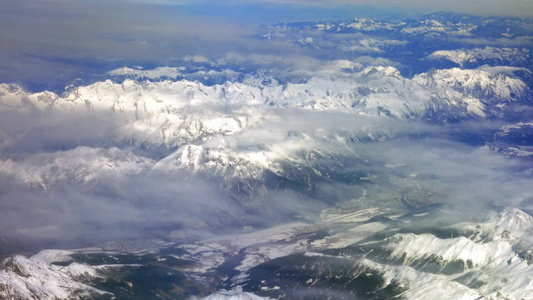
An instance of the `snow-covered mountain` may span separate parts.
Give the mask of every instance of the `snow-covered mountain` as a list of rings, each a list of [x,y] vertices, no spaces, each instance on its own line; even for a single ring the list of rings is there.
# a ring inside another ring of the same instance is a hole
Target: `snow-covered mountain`
[[[228,52],[218,56],[193,55],[171,60],[175,66],[123,67],[68,84],[63,90],[37,91],[14,84],[0,83],[0,256],[0,298],[13,299],[431,299],[533,299],[533,239],[533,209],[531,187],[533,72],[531,64],[531,21],[434,14],[408,20],[353,19],[258,26],[249,30],[252,43],[272,43],[279,53]],[[39,250],[51,246],[68,248],[91,247],[68,250]]]
[[[527,84],[512,73],[522,69],[486,67],[473,70],[448,69],[419,74],[411,79],[402,77],[398,70],[392,67],[366,67],[359,72],[347,73],[341,70],[317,75],[302,83],[290,83],[282,84],[271,81],[264,83],[267,78],[251,78],[242,82],[227,82],[221,85],[207,86],[199,82],[181,81],[140,82],[129,80],[119,83],[107,81],[81,87],[61,95],[49,92],[29,93],[14,85],[1,85],[0,109],[6,113],[17,113],[30,119],[35,112],[46,118],[58,118],[75,115],[94,123],[109,122],[115,134],[110,144],[128,143],[149,148],[165,147],[173,150],[181,145],[193,143],[197,145],[217,135],[233,135],[243,130],[255,127],[278,117],[276,109],[307,109],[315,111],[337,111],[345,113],[424,120],[432,122],[444,122],[476,118],[505,118],[510,104],[527,104],[531,99],[531,91]],[[12,133],[3,131],[4,145],[8,146],[16,142],[18,133],[24,139],[21,132]]]
[[[151,278],[146,282],[122,282],[107,277],[113,270],[128,273],[136,269],[147,269],[158,266],[181,272],[189,279],[208,286],[218,280],[226,287],[237,287],[264,297],[305,297],[301,289],[318,289],[318,294],[325,296],[337,295],[340,299],[350,297],[395,297],[408,299],[443,298],[451,295],[457,299],[529,299],[533,290],[533,269],[525,250],[520,248],[524,239],[530,240],[528,233],[533,229],[533,217],[515,208],[504,210],[497,214],[489,214],[478,223],[453,224],[447,237],[438,237],[430,233],[413,234],[395,233],[404,224],[433,218],[432,214],[405,215],[399,219],[383,218],[376,223],[375,217],[389,215],[373,209],[336,215],[329,211],[324,212],[324,224],[295,223],[243,234],[223,236],[176,246],[171,243],[153,242],[149,247],[132,244],[135,254],[123,253],[127,244],[108,245],[93,248],[67,251],[47,250],[28,258],[18,256],[4,259],[0,273],[3,279],[0,291],[4,297],[36,297],[79,298],[110,294],[118,287],[133,291],[151,284]],[[204,299],[264,299],[251,293],[221,291]],[[164,286],[156,286],[158,293],[173,293]],[[335,241],[342,237],[349,240],[353,240],[342,246]],[[381,240],[369,242],[364,240],[374,240],[384,233],[390,236]],[[320,240],[315,236],[324,230],[328,232]],[[194,293],[194,288],[184,293]],[[365,296],[365,290],[373,296]]]
[[[202,299],[205,300],[255,300],[270,299],[268,298],[260,297],[250,293],[242,292],[235,292],[221,291],[204,298]]]
[[[491,149],[506,156],[511,157],[527,159],[531,159],[533,156],[533,146],[531,143],[531,135],[533,132],[533,122],[519,122],[503,126],[495,135],[494,142],[490,143]]]
[[[427,58],[433,60],[448,60],[457,64],[461,67],[476,66],[487,64],[491,65],[514,66],[520,67],[521,66],[529,66],[531,59],[531,55],[528,49],[484,47],[486,48],[463,49],[457,50],[442,50],[436,51],[428,56]]]
[[[115,176],[129,176],[140,173],[153,165],[154,161],[148,158],[137,156],[129,152],[121,150],[115,147],[108,149],[81,147],[65,151],[60,151],[53,153],[38,153],[20,161],[7,160],[0,162],[0,174],[9,176],[13,176],[19,181],[33,187],[37,187],[45,189],[49,186],[53,186],[65,182],[90,185],[100,178]]]
[[[0,296],[5,299],[81,299],[97,297],[107,293],[80,282],[83,278],[92,278],[98,276],[95,270],[83,264],[73,263],[66,266],[62,266],[50,264],[52,262],[59,262],[63,259],[71,260],[68,256],[69,252],[55,251],[43,251],[36,255],[28,258],[19,255],[3,260],[0,269]],[[48,258],[53,255],[53,259]]]
[[[322,287],[330,287],[330,295],[335,295],[336,290],[340,298],[348,300],[349,290],[359,296],[365,289],[361,289],[356,283],[360,281],[372,286],[368,291],[374,297],[396,297],[408,299],[421,299],[430,298],[443,299],[451,296],[455,299],[476,299],[480,298],[495,299],[529,299],[533,290],[531,283],[532,269],[527,259],[513,248],[518,244],[518,239],[530,237],[524,235],[524,230],[530,230],[533,218],[516,209],[508,209],[495,216],[491,216],[483,223],[461,226],[455,229],[482,228],[492,233],[491,237],[483,241],[460,236],[437,237],[430,233],[414,234],[395,234],[377,242],[360,242],[349,247],[318,253],[307,253],[303,256],[297,255],[285,260],[285,270],[276,270],[271,268],[282,262],[272,262],[250,270],[252,278],[259,280],[256,276],[267,276],[262,284],[266,286],[276,284],[282,285],[281,290],[285,290],[288,295],[297,295],[298,285]],[[354,287],[344,290],[336,285],[343,283]],[[300,276],[301,280],[288,280],[296,273]],[[273,292],[266,295],[284,295]],[[496,234],[500,229],[503,235]]]
[[[318,181],[335,179],[337,171],[323,167],[325,160],[330,164],[361,165],[364,149],[354,150],[362,142],[389,139],[405,134],[402,128],[381,124],[382,117],[393,122],[405,119],[433,123],[445,123],[460,120],[504,118],[513,105],[528,105],[532,92],[525,82],[512,74],[520,68],[485,67],[469,70],[456,68],[430,71],[405,79],[395,67],[372,66],[355,71],[353,62],[335,61],[328,67],[302,83],[280,83],[267,77],[248,76],[241,81],[210,85],[185,80],[139,81],[127,79],[120,83],[109,80],[75,88],[59,95],[51,92],[30,93],[15,85],[1,85],[0,113],[20,116],[28,120],[23,126],[8,128],[2,132],[4,149],[30,149],[35,135],[67,145],[48,153],[38,153],[19,158],[4,158],[0,168],[1,174],[32,186],[46,188],[57,183],[92,184],[110,176],[129,176],[144,173],[173,175],[187,173],[221,179],[226,190],[248,198],[261,194],[264,189],[279,186],[279,180],[292,182],[311,191]],[[63,124],[74,119],[81,121],[79,128],[74,127],[63,137],[58,138],[57,131],[62,131]],[[159,76],[162,71],[129,70],[130,76]],[[285,116],[293,113],[300,116],[287,122]],[[329,123],[328,118],[335,118],[338,122]],[[352,178],[353,183],[366,175]],[[263,135],[265,139],[257,140],[257,134]],[[325,121],[315,123],[317,117]]]

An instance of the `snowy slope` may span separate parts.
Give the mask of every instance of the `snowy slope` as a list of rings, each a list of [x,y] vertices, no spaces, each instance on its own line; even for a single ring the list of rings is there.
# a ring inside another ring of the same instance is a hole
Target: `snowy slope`
[[[369,67],[357,73],[338,72],[331,74],[317,75],[303,83],[291,83],[270,85],[264,85],[257,81],[236,82],[219,85],[207,86],[197,82],[182,81],[138,82],[127,80],[121,84],[106,81],[79,88],[63,96],[47,92],[31,94],[12,86],[2,86],[2,99],[0,108],[5,111],[24,111],[52,109],[58,111],[78,111],[96,113],[112,113],[127,123],[149,120],[162,115],[179,116],[185,113],[197,112],[199,106],[207,107],[212,114],[209,118],[231,119],[220,113],[221,109],[230,105],[245,105],[251,107],[267,104],[282,107],[309,108],[315,110],[340,110],[378,115],[384,110],[397,117],[423,117],[426,112],[437,105],[453,114],[478,116],[482,113],[487,115],[491,114],[495,107],[485,108],[481,105],[511,101],[529,95],[529,89],[526,84],[510,73],[502,73],[497,69],[482,68],[474,70],[446,69],[417,75],[412,80],[402,77],[398,70],[392,67],[379,67]],[[476,102],[477,109],[464,109],[472,105],[472,101]]]
[[[496,133],[494,137],[494,142],[490,143],[489,146],[492,150],[506,156],[524,159],[531,159],[533,156],[533,146],[531,137],[533,133],[533,122],[525,120],[520,122],[503,126]]]
[[[467,235],[476,229],[483,233],[484,239],[480,240],[478,236],[441,238],[428,234],[395,234],[376,242],[364,242],[364,238],[382,234],[392,229],[388,223],[368,222],[368,218],[338,219],[323,219],[324,224],[292,223],[236,235],[221,236],[173,247],[180,250],[166,258],[161,255],[156,255],[159,266],[171,257],[193,262],[179,268],[190,278],[204,284],[217,281],[232,282],[237,291],[233,292],[221,291],[204,299],[262,299],[285,292],[291,295],[291,286],[268,277],[268,267],[260,273],[263,277],[257,278],[254,271],[273,261],[296,255],[300,258],[287,261],[283,268],[275,268],[277,275],[273,277],[283,276],[285,269],[291,277],[300,278],[295,284],[307,287],[321,286],[333,278],[350,282],[377,276],[381,282],[373,292],[380,290],[395,291],[397,297],[404,299],[443,299],[449,297],[456,299],[530,299],[533,291],[533,268],[526,257],[519,253],[525,246],[520,244],[523,239],[530,239],[527,233],[533,226],[533,217],[515,208],[508,208],[499,213],[488,215],[482,223],[465,223],[454,225],[458,232],[462,231]],[[76,262],[72,255],[78,253],[107,255],[112,259],[123,251],[116,252],[106,245],[105,249],[93,248],[68,251],[56,250],[45,250],[29,258],[16,255],[3,261],[0,273],[0,294],[4,297],[31,297],[64,299],[106,293],[82,283],[104,275],[98,271],[107,266],[89,266]],[[240,292],[241,286],[247,289],[249,281],[261,280],[260,288],[252,293]],[[148,244],[146,250],[138,253],[157,253],[156,244],[161,248],[174,243]],[[378,216],[382,213],[378,210],[366,210],[345,215]],[[322,240],[317,240],[315,236],[322,225],[331,230]],[[333,240],[351,240],[354,245],[340,244]],[[225,270],[229,265],[232,271]],[[338,227],[340,222],[346,226]],[[115,265],[117,271],[121,265]]]
[[[105,149],[99,148],[79,147],[74,149],[66,151],[60,151],[53,153],[41,153],[33,155],[23,160],[17,161],[10,160],[0,161],[0,174],[13,177],[17,180],[33,187],[38,187],[46,189],[47,187],[62,183],[90,184],[100,179],[111,176],[126,176],[138,174],[155,164],[153,160],[143,157],[137,156],[129,152],[115,148]]]
[[[245,292],[236,292],[224,291],[220,291],[216,293],[204,298],[201,299],[204,300],[258,300],[271,299],[257,296],[253,294]]]
[[[486,64],[495,65],[520,66],[526,66],[531,57],[530,51],[526,49],[510,48],[504,48],[487,47],[483,48],[466,49],[452,50],[438,50],[426,57],[431,60],[448,60],[457,64],[462,68],[468,66],[473,66]]]
[[[50,264],[49,258],[52,253],[55,256],[61,256],[68,255],[68,252],[52,251],[48,251],[44,254],[39,254],[33,257],[27,258],[18,255],[5,259],[0,266],[0,297],[4,299],[83,299],[105,294],[105,292],[79,282],[79,278],[93,278],[98,276],[95,270],[88,266],[76,263],[69,264],[68,266],[61,266]]]
[[[469,238],[461,237],[443,239],[429,234],[397,234],[380,242],[379,248],[390,251],[386,258],[414,268],[410,269],[378,264],[373,267],[385,273],[389,281],[399,280],[407,282],[413,279],[407,273],[412,272],[414,276],[426,279],[422,280],[415,280],[407,284],[411,287],[406,293],[409,299],[421,299],[425,297],[436,297],[433,291],[424,286],[422,282],[431,278],[435,278],[431,284],[439,286],[438,281],[451,280],[456,287],[448,290],[464,291],[456,296],[466,299],[474,299],[481,295],[498,299],[502,297],[508,297],[512,299],[529,299],[533,291],[533,268],[523,256],[518,253],[522,250],[517,247],[522,238],[529,238],[525,233],[533,227],[533,218],[520,210],[512,208],[508,208],[497,214],[489,215],[484,223],[466,224],[458,224],[453,227],[463,230],[466,235],[473,233]],[[427,272],[438,274],[434,277],[427,274]],[[363,261],[363,265],[368,265],[374,264]],[[446,273],[446,267],[451,268]],[[457,267],[451,269],[452,264]]]
[[[294,255],[280,263],[265,264],[264,270],[261,266],[251,269],[252,282],[259,282],[265,287],[280,285],[283,292],[269,291],[259,295],[298,295],[293,292],[303,288],[313,290],[316,294],[328,290],[330,295],[353,293],[358,296],[359,291],[363,297],[367,287],[375,283],[375,288],[365,293],[378,297],[411,299],[532,299],[533,291],[533,269],[528,258],[523,255],[519,240],[529,238],[527,232],[533,227],[533,218],[518,209],[511,208],[489,216],[481,223],[457,224],[455,228],[468,234],[472,228],[492,233],[483,240],[479,240],[474,236],[470,239],[464,236],[443,238],[427,233],[418,234],[412,233],[393,234],[389,237],[372,242],[360,241],[350,246],[323,252],[307,252],[302,256]],[[349,235],[336,234],[325,238],[341,237],[349,240]],[[335,247],[336,243],[331,243],[329,247]],[[383,233],[388,231],[382,229],[378,231]],[[345,234],[353,231],[349,229]]]

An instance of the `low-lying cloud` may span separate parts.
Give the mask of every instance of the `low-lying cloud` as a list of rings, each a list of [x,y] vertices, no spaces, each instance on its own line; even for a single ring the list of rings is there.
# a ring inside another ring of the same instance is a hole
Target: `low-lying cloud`
[[[228,232],[250,226],[257,228],[290,221],[297,217],[312,220],[322,209],[359,199],[361,207],[382,206],[392,202],[399,209],[408,209],[402,203],[391,201],[406,189],[446,191],[437,201],[464,218],[472,217],[464,211],[479,212],[493,207],[519,206],[531,196],[530,187],[533,180],[527,171],[515,172],[519,162],[505,158],[483,147],[472,146],[449,139],[449,131],[458,131],[462,125],[444,127],[385,117],[374,117],[337,112],[319,112],[303,109],[258,108],[268,121],[233,135],[212,137],[223,141],[204,143],[216,150],[221,144],[232,155],[253,151],[273,152],[274,161],[284,167],[275,175],[285,182],[264,178],[242,178],[222,173],[182,169],[169,173],[160,173],[152,169],[153,163],[147,162],[143,171],[127,175],[112,171],[89,174],[95,177],[86,182],[76,177],[69,178],[69,159],[62,159],[67,151],[78,151],[79,147],[109,149],[118,145],[126,155],[142,157],[150,153],[134,146],[118,142],[116,132],[121,123],[91,114],[77,119],[83,121],[75,127],[71,116],[52,113],[35,112],[22,118],[15,113],[2,126],[15,141],[3,149],[3,174],[1,179],[0,226],[7,241],[27,247],[58,246],[78,246],[118,239],[189,237],[206,237],[217,231]],[[6,172],[6,159],[21,163],[33,155],[44,152],[58,159],[47,168],[64,168],[48,179],[46,188],[29,184],[15,173]],[[258,184],[252,195],[238,193],[238,186]],[[480,123],[476,131],[493,130],[501,124]],[[317,170],[324,173],[307,178]],[[236,167],[251,167],[246,162]],[[260,184],[265,184],[265,191],[261,192]],[[85,158],[87,165],[94,162]]]

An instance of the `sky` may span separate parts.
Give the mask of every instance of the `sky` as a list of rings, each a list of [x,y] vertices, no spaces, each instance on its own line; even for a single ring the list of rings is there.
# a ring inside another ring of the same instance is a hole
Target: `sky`
[[[390,14],[394,12],[404,14],[410,11],[426,13],[437,11],[443,11],[484,16],[502,16],[529,17],[533,16],[533,4],[527,0],[512,0],[508,1],[498,0],[476,0],[467,2],[459,0],[433,1],[419,0],[330,0],[256,0],[246,1],[238,0],[210,1],[170,0],[152,1],[134,0],[135,2],[154,3],[169,5],[194,6],[199,13],[211,11],[211,7],[217,8],[225,6],[227,8],[233,6],[238,11],[244,11],[252,15],[263,16],[274,11],[278,14],[277,19],[286,21],[292,19],[305,20],[306,18],[315,19],[327,18],[333,11],[342,16],[349,14]],[[247,16],[234,14],[224,9],[219,14],[224,15],[228,14],[231,18],[242,19],[247,19]],[[266,12],[258,12],[257,8],[267,8]]]

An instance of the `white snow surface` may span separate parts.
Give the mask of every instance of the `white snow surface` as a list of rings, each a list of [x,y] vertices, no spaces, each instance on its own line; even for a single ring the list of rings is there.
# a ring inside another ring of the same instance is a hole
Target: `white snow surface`
[[[501,64],[506,63],[510,63],[516,65],[527,63],[527,58],[530,53],[530,51],[526,49],[508,48],[502,48],[487,47],[483,48],[466,49],[452,50],[443,50],[435,51],[426,58],[433,60],[440,59],[445,59],[453,62],[463,67],[468,63],[478,63],[490,60],[490,61]]]
[[[104,294],[105,292],[79,282],[75,279],[82,277],[94,278],[98,276],[95,270],[89,266],[77,263],[73,263],[66,266],[60,266],[49,264],[51,257],[63,256],[67,252],[57,251],[47,251],[28,258],[18,255],[6,259],[1,263],[0,272],[0,298],[5,299],[78,299],[96,294]]]
[[[484,267],[490,264],[498,264],[503,262],[514,256],[512,249],[512,245],[504,241],[496,241],[488,243],[476,243],[464,237],[445,239],[441,239],[429,234],[423,234],[419,235],[413,234],[398,234],[385,240],[386,248],[392,250],[391,258],[402,259],[404,265],[410,265],[413,261],[426,259],[430,258],[443,261],[443,264],[456,261],[461,261],[465,263],[470,260],[476,268]]]
[[[74,149],[65,151],[59,151],[51,153],[38,153],[19,161],[8,160],[0,161],[0,174],[10,175],[30,186],[39,187],[45,189],[53,185],[64,182],[83,184],[92,183],[102,177],[132,175],[138,174],[152,166],[155,162],[148,158],[135,155],[133,153],[113,147],[109,149],[83,147],[79,147]]]
[[[43,110],[51,108],[58,111],[107,111],[122,116],[131,122],[158,116],[164,113],[178,116],[199,106],[230,104],[253,106],[267,104],[282,107],[298,107],[318,110],[333,109],[378,114],[377,107],[390,111],[394,115],[400,117],[423,114],[437,100],[443,104],[457,106],[466,97],[476,97],[470,93],[474,87],[478,87],[488,91],[500,101],[510,101],[509,92],[521,94],[527,87],[521,80],[511,75],[495,74],[482,70],[445,69],[434,72],[419,74],[412,79],[402,77],[398,70],[389,66],[372,66],[357,72],[347,73],[325,69],[303,83],[271,84],[265,85],[259,80],[251,80],[207,86],[201,83],[184,80],[179,81],[139,82],[127,79],[122,83],[115,83],[109,80],[79,87],[63,95],[46,92],[32,94],[11,85],[0,85],[0,110],[13,110],[26,111],[32,109]],[[159,70],[132,70],[132,72],[159,72]]]
[[[470,300],[478,299],[483,296],[477,291],[455,282],[448,280],[445,276],[422,272],[420,272],[408,266],[399,266],[380,264],[364,258],[360,263],[360,265],[379,272],[385,280],[383,287],[387,286],[394,282],[396,284],[400,283],[408,289],[400,295],[411,300],[440,299],[459,299],[463,300],[472,299]]]
[[[126,67],[122,68],[116,69],[108,73],[109,75],[114,76],[124,76],[131,79],[150,79],[169,78],[176,79],[180,74],[180,68],[164,67],[160,67],[150,70],[144,70],[134,69]]]
[[[380,242],[383,249],[388,249],[390,253],[389,259],[400,260],[403,266],[387,265],[365,259],[361,263],[365,266],[383,273],[388,282],[400,282],[408,288],[403,295],[410,299],[443,299],[449,297],[453,299],[477,299],[481,297],[488,299],[533,299],[533,267],[514,250],[522,238],[528,238],[527,233],[533,226],[533,218],[519,209],[513,208],[508,208],[499,213],[490,214],[483,223],[469,223],[457,224],[454,228],[462,230],[467,234],[474,232],[469,238],[461,237],[442,239],[430,234],[397,234]],[[437,262],[443,270],[447,264],[454,262],[462,262],[466,268],[462,273],[450,275],[434,274],[419,270],[420,264],[415,264],[416,261],[421,262]]]
[[[260,297],[251,293],[245,292],[222,291],[220,291],[204,298],[201,299],[204,300],[267,300],[272,298],[270,298]]]

